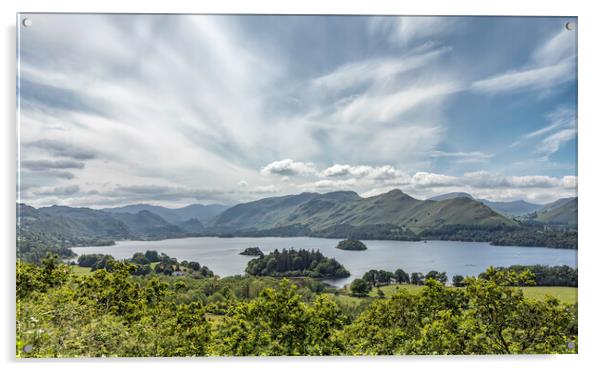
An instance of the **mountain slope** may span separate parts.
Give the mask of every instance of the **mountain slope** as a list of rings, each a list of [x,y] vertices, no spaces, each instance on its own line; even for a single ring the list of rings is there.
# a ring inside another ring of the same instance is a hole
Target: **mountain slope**
[[[147,211],[159,216],[166,221],[171,223],[178,222],[182,221],[180,217],[172,210],[164,207],[145,204],[133,204],[120,207],[102,209],[102,211],[109,213],[116,214],[136,214],[142,211]]]
[[[560,224],[572,226],[577,226],[578,206],[578,199],[575,197],[571,198],[561,199],[552,203],[545,205],[542,209],[537,211],[535,216],[532,220],[543,223],[552,224]]]
[[[218,215],[222,212],[229,208],[229,206],[218,204],[211,204],[207,205],[197,204],[193,204],[184,207],[175,209],[171,209],[184,221],[195,219],[202,223],[207,222],[212,219]]]
[[[144,210],[134,214],[126,213],[108,213],[103,211],[86,208],[73,208],[65,206],[57,206],[45,207],[37,209],[23,204],[17,204],[17,212],[20,217],[21,229],[26,231],[73,241],[77,240],[83,242],[96,239],[112,240],[138,238],[157,238],[180,237],[186,232],[182,229],[167,222],[159,216],[148,211]]]
[[[37,209],[37,218],[36,222],[31,224],[34,229],[38,229],[41,232],[50,232],[54,234],[60,234],[68,236],[77,236],[82,235],[94,237],[113,238],[128,238],[132,236],[131,232],[125,224],[121,221],[117,220],[110,215],[101,211],[87,208],[74,208],[63,206],[52,206]]]
[[[116,213],[110,214],[116,219],[123,222],[134,234],[154,237],[158,235],[165,235],[183,233],[182,229],[167,222],[161,217],[146,210],[142,210],[135,214],[125,213]]]
[[[499,202],[491,201],[484,199],[479,199],[479,201],[483,203],[495,211],[505,215],[514,216],[519,216],[527,214],[535,211],[541,208],[542,205],[530,203],[522,200],[506,202]]]
[[[474,199],[484,204],[498,213],[512,217],[524,215],[535,211],[543,207],[540,205],[531,203],[521,200],[504,202],[506,201],[492,201],[485,199],[476,199],[468,193],[464,192],[453,192],[432,197],[428,200],[441,201],[461,197]]]
[[[429,200],[437,201],[441,201],[454,198],[460,197],[464,197],[472,199],[475,199],[469,193],[463,192],[450,192],[452,193],[448,193],[436,196],[429,198]]]
[[[227,206],[215,204],[207,205],[195,204],[173,209],[160,206],[145,204],[134,204],[120,207],[110,208],[106,208],[101,211],[112,213],[124,213],[135,214],[141,211],[148,211],[159,216],[169,223],[174,224],[182,223],[191,219],[196,219],[201,222],[206,222],[212,219],[220,213],[228,208]]]
[[[399,190],[394,190],[387,193],[367,198],[361,198],[354,192],[336,192],[323,194],[311,193],[304,193],[297,195],[270,198],[237,205],[220,214],[213,224],[216,228],[249,229],[268,229],[300,224],[308,227],[315,231],[343,224],[357,226],[391,224],[408,228],[415,231],[447,225],[515,225],[515,222],[495,212],[481,203],[465,197],[454,198],[441,201],[428,200],[424,201],[415,199]]]

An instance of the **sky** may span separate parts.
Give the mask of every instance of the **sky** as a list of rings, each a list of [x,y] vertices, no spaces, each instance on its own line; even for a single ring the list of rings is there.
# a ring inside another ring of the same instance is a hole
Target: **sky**
[[[19,149],[18,200],[37,207],[56,204],[99,208],[136,203],[148,203],[172,207],[196,203],[234,204],[279,195],[352,189],[365,198],[397,188],[419,199],[456,191],[468,192],[475,197],[498,201],[524,200],[538,204],[577,194],[577,32],[564,26],[574,18],[528,17],[256,16],[28,14],[33,25],[18,28],[18,58]]]

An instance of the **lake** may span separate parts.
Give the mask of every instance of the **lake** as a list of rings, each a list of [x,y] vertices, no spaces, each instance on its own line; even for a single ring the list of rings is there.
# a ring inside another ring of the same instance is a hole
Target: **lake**
[[[577,268],[577,250],[526,247],[506,246],[495,246],[480,242],[438,241],[419,242],[397,241],[363,240],[369,250],[359,251],[346,251],[334,248],[339,240],[333,239],[302,237],[221,238],[213,237],[200,237],[154,241],[117,241],[115,246],[83,247],[71,248],[77,255],[93,253],[109,254],[118,259],[129,258],[136,252],[143,252],[147,250],[157,250],[180,260],[196,261],[207,266],[216,274],[223,277],[244,273],[248,261],[254,257],[239,255],[245,248],[257,246],[265,253],[278,249],[289,248],[319,249],[325,256],[335,258],[350,271],[351,276],[344,279],[326,281],[340,287],[361,276],[370,269],[381,269],[391,271],[401,268],[407,272],[421,272],[425,274],[431,270],[445,271],[450,279],[455,275],[476,275],[482,272],[489,266],[507,266],[515,264],[528,265],[540,264],[547,265],[566,265]]]

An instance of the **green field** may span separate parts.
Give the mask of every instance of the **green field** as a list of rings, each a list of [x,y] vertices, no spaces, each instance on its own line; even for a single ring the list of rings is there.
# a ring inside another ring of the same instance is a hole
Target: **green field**
[[[573,287],[540,286],[532,286],[530,287],[521,287],[526,297],[531,299],[542,300],[548,295],[555,297],[564,303],[571,304],[577,303],[577,288]],[[402,285],[390,285],[377,288],[373,288],[369,295],[372,297],[377,297],[377,290],[381,289],[387,298],[400,288],[407,289],[410,293],[414,293],[422,289],[425,286],[419,286],[407,284]]]
[[[540,286],[538,287],[524,287],[522,288],[525,294],[525,297],[540,300],[544,299],[546,295],[549,295],[558,298],[561,302],[569,304],[577,303],[578,299],[578,289],[575,287],[546,287]]]
[[[87,275],[91,274],[91,268],[89,267],[82,267],[75,265],[73,266],[71,266],[71,268],[74,274],[79,276],[83,275]]]

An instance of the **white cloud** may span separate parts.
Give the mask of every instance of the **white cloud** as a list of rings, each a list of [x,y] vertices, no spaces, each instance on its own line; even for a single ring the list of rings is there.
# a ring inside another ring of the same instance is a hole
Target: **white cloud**
[[[540,47],[534,51],[532,58],[533,60],[542,65],[550,65],[558,63],[566,58],[575,56],[577,53],[576,32],[569,32],[564,28],[551,38]]]
[[[549,155],[559,150],[562,145],[567,142],[575,138],[577,134],[577,131],[574,127],[569,129],[564,129],[553,134],[547,137],[537,146],[537,150],[542,153]]]
[[[374,121],[377,122],[388,122],[398,117],[403,113],[408,111],[427,101],[432,102],[436,99],[444,97],[457,91],[458,87],[453,84],[435,84],[430,86],[412,87],[401,90],[390,94],[372,95],[359,95],[344,105],[338,113],[338,118],[343,122],[349,123]]]
[[[564,188],[569,189],[576,189],[578,185],[578,180],[577,176],[564,176],[562,179],[562,184]]]
[[[445,53],[449,52],[450,48],[439,48],[414,55],[404,56],[392,59],[370,59],[345,65],[329,73],[311,80],[312,87],[317,89],[340,90],[344,90],[364,84],[372,85],[377,84],[381,85],[393,79],[398,75],[403,73],[407,73],[420,68],[435,60]]]
[[[543,154],[547,157],[551,154],[559,150],[563,144],[575,138],[577,134],[575,110],[562,106],[557,108],[547,116],[548,125],[536,130],[530,132],[523,135],[511,145],[516,146],[537,139],[541,141],[535,145],[536,153]],[[538,138],[545,137],[542,139]]]
[[[261,194],[270,194],[279,191],[279,189],[277,186],[273,185],[268,185],[264,186],[258,186],[254,188],[254,193]]]
[[[344,177],[349,176],[357,178],[380,179],[390,179],[407,177],[407,175],[401,171],[389,165],[379,166],[354,166],[346,164],[336,164],[323,170],[322,175],[326,177]]]
[[[551,87],[575,79],[574,72],[575,65],[573,61],[565,61],[555,65],[539,67],[518,71],[512,71],[477,81],[472,84],[472,88],[478,92],[491,93],[496,93],[509,92],[520,89],[528,89],[543,90]]]
[[[480,188],[544,188],[565,187],[565,184],[571,181],[576,181],[576,177],[569,177],[559,178],[548,176],[535,175],[523,176],[505,176],[500,174],[496,174],[485,171],[479,171],[464,174],[463,180],[471,187]]]
[[[458,164],[459,163],[486,162],[494,156],[492,154],[484,153],[479,151],[465,152],[461,151],[457,152],[437,151],[433,151],[430,153],[431,157],[440,158],[446,158],[455,160]]]
[[[328,191],[339,190],[350,190],[357,186],[358,182],[356,179],[334,180],[327,179],[323,179],[318,181],[301,185],[302,188],[306,190]]]
[[[433,173],[423,172],[418,172],[412,176],[412,185],[416,187],[436,187],[458,185],[458,180],[456,177]]]
[[[576,79],[576,33],[563,29],[540,47],[534,50],[529,60],[522,69],[510,71],[473,82],[472,87],[475,91],[492,94],[507,93],[522,89],[530,89],[538,91],[545,96],[551,87]]]
[[[305,175],[310,175],[316,173],[316,169],[312,163],[297,162],[290,159],[285,159],[283,160],[275,161],[267,165],[261,169],[261,174],[265,176],[272,175],[290,176]]]
[[[406,46],[418,42],[427,41],[444,34],[448,35],[456,30],[457,22],[451,17],[406,16],[402,17],[374,17],[370,18],[369,28],[373,33],[385,35],[390,43],[400,46]]]

